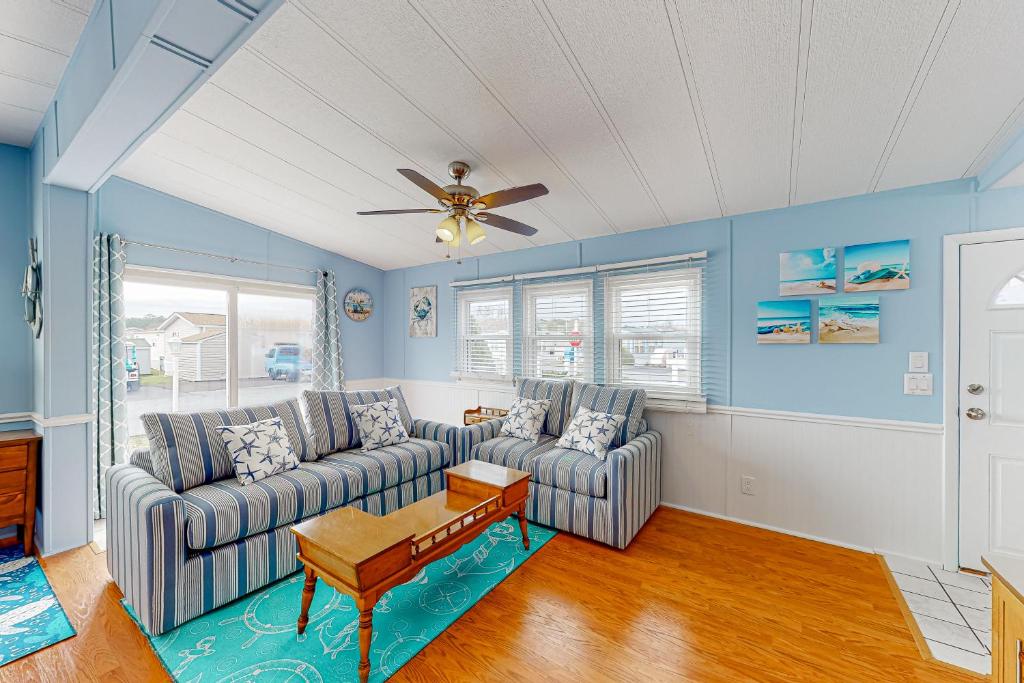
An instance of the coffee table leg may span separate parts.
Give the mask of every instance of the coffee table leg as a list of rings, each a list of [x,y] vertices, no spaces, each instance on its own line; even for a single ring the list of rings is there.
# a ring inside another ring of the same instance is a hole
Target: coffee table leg
[[[517,512],[517,515],[522,536],[524,548],[528,551],[530,546],[525,508],[525,502],[519,505]]]
[[[317,577],[314,571],[309,567],[305,567],[305,571],[306,577],[302,593],[301,610],[297,624],[297,634],[303,634],[307,625],[309,620],[308,615],[310,606],[315,592]]]
[[[360,609],[359,624],[359,638],[360,660],[358,670],[361,683],[366,683],[369,678],[370,671],[369,652],[372,639],[372,621],[373,605],[369,605],[364,609]],[[360,604],[360,608],[366,605]]]

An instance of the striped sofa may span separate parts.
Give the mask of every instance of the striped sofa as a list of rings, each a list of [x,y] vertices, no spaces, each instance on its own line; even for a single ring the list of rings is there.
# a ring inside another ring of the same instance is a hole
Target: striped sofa
[[[304,392],[302,412],[296,399],[260,407],[188,414],[154,414],[142,416],[151,447],[132,454],[129,464],[112,467],[107,471],[108,511],[108,569],[143,625],[152,634],[160,634],[297,570],[295,537],[288,531],[295,522],[340,506],[354,506],[374,514],[385,514],[445,488],[443,470],[451,464],[458,445],[458,428],[411,417],[398,387],[376,392]],[[235,478],[231,461],[214,427],[226,424],[243,424],[279,416],[301,461],[298,468],[242,487]],[[412,439],[408,442],[363,453],[346,408],[389,398],[398,398],[402,418]]]
[[[531,472],[530,497],[527,503],[527,518],[531,521],[563,530],[622,549],[628,545],[659,504],[661,483],[661,434],[650,429],[642,415],[646,400],[646,392],[592,384],[539,380],[521,380],[516,388],[519,397],[551,400],[542,435],[537,443],[499,434],[504,419],[498,419],[463,428],[459,434],[457,460],[477,459]],[[579,407],[626,416],[627,420],[612,443],[612,448],[604,460],[578,451],[557,447],[558,439]]]

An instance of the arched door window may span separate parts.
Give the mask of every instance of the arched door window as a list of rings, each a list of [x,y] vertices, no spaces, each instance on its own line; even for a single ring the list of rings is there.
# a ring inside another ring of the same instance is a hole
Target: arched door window
[[[1024,269],[1011,277],[997,292],[993,302],[993,308],[1011,308],[1024,307]]]

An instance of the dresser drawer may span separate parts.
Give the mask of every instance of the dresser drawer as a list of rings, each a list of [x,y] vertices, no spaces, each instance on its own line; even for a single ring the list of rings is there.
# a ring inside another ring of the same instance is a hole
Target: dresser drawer
[[[9,494],[24,493],[27,474],[25,470],[12,470],[10,471],[0,471],[0,497]]]
[[[15,523],[22,523],[25,512],[25,497],[23,493],[17,494],[8,494],[0,495],[0,525]]]
[[[28,455],[28,448],[25,444],[15,446],[0,446],[0,471],[19,470],[23,470],[27,467]]]

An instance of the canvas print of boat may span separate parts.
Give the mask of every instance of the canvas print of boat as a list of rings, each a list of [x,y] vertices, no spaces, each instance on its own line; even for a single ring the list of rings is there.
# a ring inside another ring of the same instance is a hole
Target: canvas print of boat
[[[836,292],[836,249],[830,247],[780,253],[780,273],[779,296],[830,294]]]
[[[845,291],[852,292],[909,289],[911,281],[910,260],[910,240],[897,240],[893,241],[847,246],[844,257]]]
[[[760,301],[757,306],[757,344],[809,344],[811,340],[811,300],[786,300],[784,301]]]
[[[819,301],[819,325],[818,339],[820,344],[878,344],[880,339],[880,309],[879,294],[854,294],[827,298]]]

